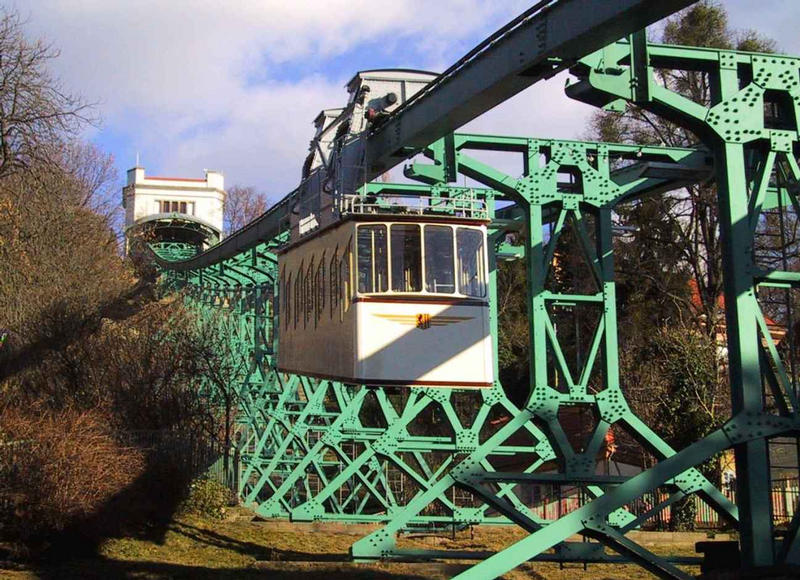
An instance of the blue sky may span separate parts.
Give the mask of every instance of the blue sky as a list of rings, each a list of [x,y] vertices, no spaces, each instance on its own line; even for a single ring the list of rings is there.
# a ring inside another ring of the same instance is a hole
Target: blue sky
[[[277,0],[32,0],[16,2],[30,36],[51,41],[62,53],[52,67],[65,86],[96,103],[102,122],[85,135],[115,157],[121,181],[138,154],[149,174],[201,177],[204,168],[223,170],[227,184],[257,185],[275,201],[296,185],[312,131],[311,121],[321,109],[342,106],[346,98],[344,83],[359,69],[400,67],[440,71],[489,34],[530,5],[532,1],[426,0],[385,1],[381,0],[298,0],[294,3]],[[591,109],[564,97],[563,76],[531,88],[468,125],[467,131],[574,139],[582,134]],[[753,28],[777,41],[782,52],[800,55],[800,4],[794,0],[723,0],[734,28]]]

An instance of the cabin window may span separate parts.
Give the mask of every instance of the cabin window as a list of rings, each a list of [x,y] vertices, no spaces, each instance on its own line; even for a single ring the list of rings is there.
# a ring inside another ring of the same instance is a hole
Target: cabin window
[[[467,227],[454,227],[447,225],[423,225],[402,223],[388,225],[379,224],[359,225],[357,236],[357,290],[361,293],[408,293],[457,294],[480,298],[486,297],[487,286],[485,237],[482,229]]]
[[[445,293],[450,294],[455,293],[454,251],[453,229],[447,226],[429,226],[425,227],[424,233],[425,251],[425,284],[427,292],[436,293]]]
[[[391,251],[392,275],[392,290],[396,292],[420,292],[422,288],[422,263],[421,236],[420,225],[395,224],[390,227],[391,235],[390,243]]]
[[[281,290],[282,294],[282,315],[284,323],[284,328],[287,330],[290,312],[289,309],[290,304],[289,295],[291,283],[291,272],[286,278],[285,272],[282,278]]]
[[[384,292],[388,290],[387,234],[385,225],[366,225],[358,227],[357,242],[358,252],[357,256],[358,264],[358,291],[364,293],[371,293]]]
[[[314,281],[313,258],[311,262],[308,266],[304,280],[305,284],[305,305],[304,326],[310,323],[314,310],[314,301],[315,297],[314,288]]]
[[[482,231],[475,229],[457,228],[457,267],[459,292],[472,297],[484,297],[486,293],[486,284],[483,266],[485,262],[483,238]]]
[[[294,322],[294,326],[296,329],[300,320],[300,315],[304,307],[303,302],[303,267],[302,264],[298,272],[295,281],[295,287]]]

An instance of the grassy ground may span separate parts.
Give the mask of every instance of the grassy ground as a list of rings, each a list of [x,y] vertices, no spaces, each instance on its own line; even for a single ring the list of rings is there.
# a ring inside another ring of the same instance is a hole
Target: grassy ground
[[[335,524],[293,525],[283,522],[253,521],[244,510],[238,510],[231,518],[221,521],[192,516],[176,517],[160,540],[127,538],[107,540],[98,558],[72,561],[61,565],[35,569],[0,569],[0,578],[27,579],[31,578],[86,579],[128,578],[136,579],[191,578],[259,578],[305,580],[318,579],[379,579],[416,578],[428,580],[451,577],[465,567],[463,563],[421,564],[407,563],[355,564],[344,561],[349,546],[367,531],[366,527]],[[523,566],[505,577],[513,580],[525,578],[556,580],[610,579],[633,580],[653,577],[640,568],[629,565],[590,565],[586,572],[580,565],[572,565],[562,570],[557,564],[537,563]],[[472,534],[465,532],[455,539],[442,537],[402,538],[400,547],[459,550],[497,550],[523,536],[515,527],[477,527]],[[693,541],[673,540],[646,547],[659,554],[693,555]]]

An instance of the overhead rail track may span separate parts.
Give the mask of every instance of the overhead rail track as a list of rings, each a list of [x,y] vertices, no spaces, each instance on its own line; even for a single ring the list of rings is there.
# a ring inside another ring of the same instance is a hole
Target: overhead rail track
[[[367,162],[366,180],[370,181],[409,156],[530,86],[577,62],[579,58],[692,4],[697,0],[602,0],[551,0],[538,3],[485,40],[435,79],[420,93],[395,111],[369,134],[365,135]],[[301,184],[256,220],[205,252],[185,261],[172,262],[156,257],[160,267],[180,271],[189,271],[218,262],[273,238],[288,229],[288,220]]]
[[[546,0],[538,3],[487,38],[397,109],[370,133],[367,140],[367,180],[373,179],[409,156],[455,130],[530,86],[569,67],[587,54],[693,4],[695,0],[605,0],[601,2],[594,0]]]

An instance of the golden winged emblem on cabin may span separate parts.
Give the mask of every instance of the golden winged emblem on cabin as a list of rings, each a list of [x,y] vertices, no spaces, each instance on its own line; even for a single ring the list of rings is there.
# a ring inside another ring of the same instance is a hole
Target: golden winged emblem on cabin
[[[474,317],[444,316],[423,313],[411,315],[391,314],[374,314],[374,316],[402,325],[412,326],[424,330],[436,326],[445,326],[459,323],[468,320],[472,320]]]

